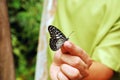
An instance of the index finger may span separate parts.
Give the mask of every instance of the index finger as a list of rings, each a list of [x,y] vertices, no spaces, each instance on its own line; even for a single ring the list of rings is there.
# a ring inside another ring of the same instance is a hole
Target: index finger
[[[92,64],[92,60],[84,50],[79,47],[75,45],[71,42],[70,41],[66,41],[62,47],[63,54],[65,52],[71,53],[69,54],[73,55],[78,56],[88,65],[88,67]]]

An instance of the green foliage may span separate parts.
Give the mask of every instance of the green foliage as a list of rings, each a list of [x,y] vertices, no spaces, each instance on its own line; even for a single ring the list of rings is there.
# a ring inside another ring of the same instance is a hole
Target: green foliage
[[[38,42],[39,30],[41,15],[43,4],[43,0],[8,0],[8,10],[10,22],[12,38],[12,42],[14,57],[16,73],[16,80],[34,80],[35,63],[36,59],[37,47]]]

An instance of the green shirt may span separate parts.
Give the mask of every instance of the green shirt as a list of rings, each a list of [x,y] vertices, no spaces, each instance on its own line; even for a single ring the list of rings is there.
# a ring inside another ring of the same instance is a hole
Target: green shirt
[[[55,17],[53,23],[53,25],[57,27],[67,36],[73,31],[75,32],[70,36],[70,41],[84,49],[90,56],[93,60],[97,61],[104,64],[110,68],[117,72],[120,72],[120,59],[119,61],[120,55],[120,0],[80,0],[57,0],[57,8]],[[51,52],[49,53],[53,56],[54,55],[53,52]]]

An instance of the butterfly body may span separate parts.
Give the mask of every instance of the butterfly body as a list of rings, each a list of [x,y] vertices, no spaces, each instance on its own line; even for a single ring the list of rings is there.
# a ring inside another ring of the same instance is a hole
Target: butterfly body
[[[59,29],[58,30],[55,26],[52,25],[48,26],[48,30],[50,34],[51,39],[50,37],[50,44],[49,42],[50,48],[54,51],[55,51],[61,48],[61,47],[64,43],[64,42],[68,40],[68,38],[66,38],[66,37]]]

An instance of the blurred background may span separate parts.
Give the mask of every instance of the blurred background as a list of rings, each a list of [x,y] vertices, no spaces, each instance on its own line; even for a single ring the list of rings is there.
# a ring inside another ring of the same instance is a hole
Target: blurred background
[[[14,59],[15,68],[16,80],[34,80],[35,69],[37,48],[38,43],[38,39],[39,33],[41,16],[43,5],[43,0],[9,0],[7,1],[9,17],[11,30],[12,44]]]

